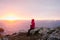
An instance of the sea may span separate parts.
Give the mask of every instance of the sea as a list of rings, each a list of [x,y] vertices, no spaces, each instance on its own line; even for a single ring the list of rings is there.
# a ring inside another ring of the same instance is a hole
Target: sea
[[[4,30],[3,34],[11,34],[19,32],[26,32],[30,29],[31,21],[32,20],[18,20],[12,21],[4,20],[0,20],[0,28],[3,28]],[[60,20],[35,20],[35,27],[37,28],[44,27],[51,28],[60,26]]]

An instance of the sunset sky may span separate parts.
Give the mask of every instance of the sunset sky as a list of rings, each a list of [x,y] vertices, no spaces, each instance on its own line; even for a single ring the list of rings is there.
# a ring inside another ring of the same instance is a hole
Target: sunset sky
[[[16,20],[17,19],[24,20],[28,20],[33,18],[39,20],[60,20],[60,0],[0,0],[0,20],[3,19],[3,20],[8,19],[12,19]]]

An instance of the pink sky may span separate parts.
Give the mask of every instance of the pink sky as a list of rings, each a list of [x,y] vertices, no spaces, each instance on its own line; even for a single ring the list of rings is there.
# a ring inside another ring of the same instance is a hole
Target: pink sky
[[[30,19],[35,18],[33,19],[44,20],[60,20],[60,0],[0,0],[0,19],[3,18],[8,14],[12,14],[16,16],[18,18],[26,20],[27,18],[27,20]],[[7,17],[8,17],[8,16],[7,15]]]

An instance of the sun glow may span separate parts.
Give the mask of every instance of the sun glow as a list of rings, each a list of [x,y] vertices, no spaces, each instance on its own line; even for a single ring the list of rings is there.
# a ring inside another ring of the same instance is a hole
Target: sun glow
[[[11,14],[7,14],[2,17],[1,20],[11,20],[9,21],[15,20],[19,20],[20,18],[14,14],[9,13]]]
[[[16,15],[12,13],[8,13],[10,14],[6,14],[1,17],[0,16],[0,20],[7,20],[5,21],[9,23],[13,23],[17,20],[21,20],[19,19],[21,18]]]
[[[13,15],[9,15],[4,18],[7,20],[17,20],[19,18]]]

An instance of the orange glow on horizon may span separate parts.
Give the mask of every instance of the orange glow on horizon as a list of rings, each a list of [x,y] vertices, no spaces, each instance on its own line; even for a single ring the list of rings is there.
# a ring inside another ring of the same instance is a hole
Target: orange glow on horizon
[[[6,14],[1,17],[0,16],[0,20],[7,20],[5,21],[9,23],[13,23],[17,20],[20,20],[20,18],[16,15],[12,13],[8,13],[10,14]]]
[[[9,21],[15,20],[19,20],[21,18],[16,15],[12,13],[7,13],[9,14],[6,14],[1,17],[0,16],[0,20],[11,20]]]
[[[47,18],[39,17],[41,18],[37,17],[27,17],[21,16],[17,16],[16,13],[7,13],[1,17],[0,16],[0,20],[6,20],[12,23],[13,21],[20,20],[30,20],[34,18],[36,20],[58,20],[58,18]],[[59,18],[59,20],[60,20],[60,19]]]
[[[12,25],[17,21],[15,20],[6,20],[6,23],[10,25]]]

